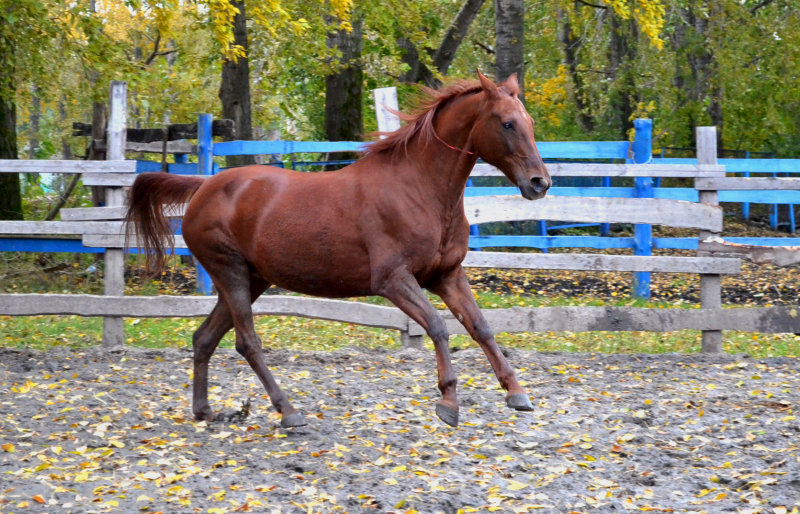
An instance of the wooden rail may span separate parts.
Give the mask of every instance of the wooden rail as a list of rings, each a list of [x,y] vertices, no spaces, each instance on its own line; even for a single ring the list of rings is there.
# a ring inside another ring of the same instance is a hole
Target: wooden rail
[[[692,273],[701,275],[701,309],[656,309],[625,307],[570,307],[489,309],[484,311],[495,332],[588,331],[665,331],[693,329],[704,331],[703,351],[721,351],[721,330],[738,330],[760,332],[800,332],[800,307],[784,307],[723,309],[721,305],[720,275],[739,273],[742,257],[784,265],[800,262],[800,249],[788,247],[779,250],[730,244],[721,239],[723,211],[716,204],[717,192],[726,188],[745,190],[768,188],[776,190],[798,190],[797,179],[756,179],[724,178],[724,169],[714,164],[687,165],[575,164],[550,165],[554,175],[562,173],[574,176],[692,177],[704,203],[652,198],[586,198],[552,197],[534,202],[504,195],[465,198],[466,213],[471,223],[539,219],[663,225],[695,229],[701,233],[700,256],[688,257],[633,255],[512,253],[500,252],[469,252],[464,263],[466,267]],[[85,246],[107,249],[106,291],[104,295],[0,295],[0,315],[68,314],[105,317],[104,344],[123,344],[122,317],[190,317],[207,315],[217,300],[211,296],[163,297],[127,297],[122,295],[123,248],[125,241],[121,219],[125,213],[124,198],[119,196],[118,204],[97,208],[63,209],[61,222],[0,222],[1,235],[74,235],[81,238]],[[291,315],[346,322],[398,330],[405,344],[418,344],[424,330],[397,309],[358,302],[291,296],[263,296],[253,305],[255,314]],[[135,178],[135,164],[127,161],[0,161],[0,172],[83,173],[85,183],[104,184],[117,194]],[[463,328],[450,314],[444,314],[451,333],[464,333]],[[475,174],[495,174],[489,167],[478,166]],[[186,248],[181,236],[175,236],[176,248]],[[120,156],[109,145],[109,154]],[[180,217],[182,208],[171,213]]]

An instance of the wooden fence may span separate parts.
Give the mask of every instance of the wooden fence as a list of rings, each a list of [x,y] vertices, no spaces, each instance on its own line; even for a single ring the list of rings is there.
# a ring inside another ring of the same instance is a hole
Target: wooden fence
[[[703,352],[720,352],[722,329],[772,333],[800,333],[800,306],[722,309],[721,300],[721,275],[739,273],[742,257],[786,265],[800,262],[798,248],[766,248],[730,244],[723,239],[723,210],[717,205],[719,191],[760,189],[799,190],[798,179],[765,179],[725,178],[725,168],[716,164],[716,138],[713,126],[698,129],[699,164],[560,164],[548,166],[553,176],[574,175],[629,177],[681,177],[694,180],[699,202],[659,198],[570,197],[554,196],[530,203],[518,196],[477,196],[465,198],[467,216],[473,225],[501,221],[545,219],[678,227],[698,230],[698,256],[689,257],[630,255],[470,252],[465,262],[466,267],[693,273],[701,276],[700,308],[566,307],[493,309],[483,311],[495,332],[599,331],[667,331],[694,329],[703,331]],[[106,262],[104,295],[0,295],[0,315],[23,316],[49,314],[104,317],[103,343],[110,346],[124,344],[123,317],[190,317],[207,315],[217,300],[209,296],[124,297],[124,235],[121,219],[124,213],[123,187],[130,185],[138,172],[135,162],[122,160],[124,116],[114,115],[125,89],[117,83],[112,85],[112,103],[107,144],[110,161],[0,161],[0,172],[82,173],[84,184],[108,187],[108,207],[62,210],[62,222],[0,222],[0,235],[42,237],[58,234],[79,236],[84,246],[105,249]],[[405,345],[418,345],[424,330],[398,309],[349,301],[290,296],[263,296],[254,305],[254,314],[292,315],[346,322],[398,330]],[[449,314],[444,315],[451,333],[464,333],[463,327]],[[475,175],[498,173],[483,165],[476,168]],[[175,247],[186,248],[179,235]]]

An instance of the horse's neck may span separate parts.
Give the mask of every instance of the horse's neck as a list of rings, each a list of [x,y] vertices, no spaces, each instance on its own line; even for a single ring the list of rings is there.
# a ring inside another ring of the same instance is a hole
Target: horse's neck
[[[436,136],[427,141],[416,141],[420,149],[416,159],[417,169],[430,181],[435,184],[435,191],[443,202],[449,205],[456,203],[460,205],[466,183],[477,158],[472,147],[471,134],[477,115],[478,100],[474,95],[466,98],[457,98],[443,107],[434,121],[434,128]]]

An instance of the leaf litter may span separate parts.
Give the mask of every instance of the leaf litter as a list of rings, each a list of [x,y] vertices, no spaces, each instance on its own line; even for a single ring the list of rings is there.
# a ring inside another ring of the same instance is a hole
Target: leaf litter
[[[473,346],[452,355],[459,382],[462,426],[452,430],[435,418],[433,406],[438,394],[433,354],[423,350],[382,351],[355,349],[326,352],[265,351],[269,365],[295,404],[307,414],[308,427],[284,430],[252,371],[235,351],[221,348],[211,361],[211,405],[227,415],[225,422],[195,422],[191,415],[191,354],[183,350],[127,348],[110,353],[100,349],[0,350],[0,512],[410,512],[649,511],[672,512],[797,512],[800,504],[800,377],[796,358],[753,359],[743,355],[614,355],[507,351],[521,381],[531,390],[535,412],[518,413],[505,408],[502,393],[482,353]]]

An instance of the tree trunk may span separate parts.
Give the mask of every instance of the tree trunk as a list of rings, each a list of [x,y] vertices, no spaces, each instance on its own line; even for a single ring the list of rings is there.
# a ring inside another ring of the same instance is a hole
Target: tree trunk
[[[363,94],[363,73],[361,60],[362,44],[362,19],[352,19],[352,30],[348,32],[343,30],[337,30],[328,33],[327,42],[329,48],[337,48],[341,55],[338,59],[341,67],[337,73],[326,76],[325,125],[325,134],[328,141],[358,141],[363,139],[363,116],[362,112]]]
[[[442,75],[446,75],[453,60],[456,52],[464,38],[471,24],[479,12],[485,1],[486,0],[466,0],[457,15],[455,19],[448,29],[439,47],[433,57],[433,63],[436,68]]]
[[[595,127],[595,122],[590,110],[590,103],[588,99],[583,76],[579,70],[578,51],[582,44],[581,39],[573,35],[569,15],[564,9],[558,9],[558,39],[562,46],[564,53],[564,58],[563,63],[567,66],[572,83],[572,90],[578,118],[578,122],[583,130],[588,133],[592,132]]]
[[[524,57],[524,17],[525,9],[523,0],[495,0],[496,56],[496,80],[500,82],[508,78],[512,74],[516,72],[521,91],[520,98],[524,104],[524,74],[525,70]]]
[[[0,54],[0,159],[17,159],[15,89],[13,73],[14,67],[13,59],[14,47],[12,39],[2,35],[7,33],[6,29],[0,27],[0,46],[3,50]],[[16,173],[0,173],[0,219],[7,220],[23,220],[20,176]],[[0,16],[0,23],[5,23],[4,19]]]
[[[435,78],[430,70],[420,59],[419,52],[413,42],[403,37],[398,39],[398,45],[404,52],[401,58],[403,62],[409,66],[409,70],[400,76],[399,81],[406,83],[421,83],[432,87],[436,86],[438,82]]]
[[[247,55],[249,49],[246,22],[245,4],[244,0],[236,0],[231,4],[240,10],[234,17],[234,44],[243,48],[246,56],[240,57],[235,61],[225,60],[222,65],[222,77],[219,94],[222,105],[222,118],[234,120],[236,131],[235,139],[246,140],[252,140],[252,124],[250,90],[249,65]],[[226,156],[226,165],[230,167],[237,166],[242,166],[255,163],[255,156]]]
[[[105,160],[105,151],[95,149],[94,141],[105,141],[106,117],[104,102],[93,101],[92,120],[92,134],[90,140],[89,148],[87,152],[87,160]],[[92,205],[97,206],[105,205],[105,187],[99,186],[91,186]],[[97,254],[99,257],[103,254]]]
[[[624,20],[620,19],[616,14],[610,13],[610,27],[611,35],[609,46],[609,77],[611,81],[611,87],[609,91],[609,117],[610,127],[625,141],[628,137],[627,132],[632,123],[630,119],[633,114],[638,99],[634,73],[634,68],[636,56],[637,34],[638,31],[634,19]]]
[[[28,158],[31,159],[36,159],[38,154],[40,142],[39,141],[40,124],[41,116],[41,103],[37,86],[33,85],[31,89],[31,103]]]
[[[691,6],[680,11],[672,36],[672,40],[676,55],[676,68],[673,83],[678,92],[679,105],[689,104],[687,124],[689,129],[684,137],[688,140],[681,144],[692,144],[695,126],[709,123],[701,118],[703,109],[713,125],[717,127],[717,137],[718,149],[722,148],[723,123],[722,102],[722,91],[717,78],[717,65],[710,34],[709,18],[706,13],[698,14]],[[708,2],[705,9],[710,12],[715,6]]]

